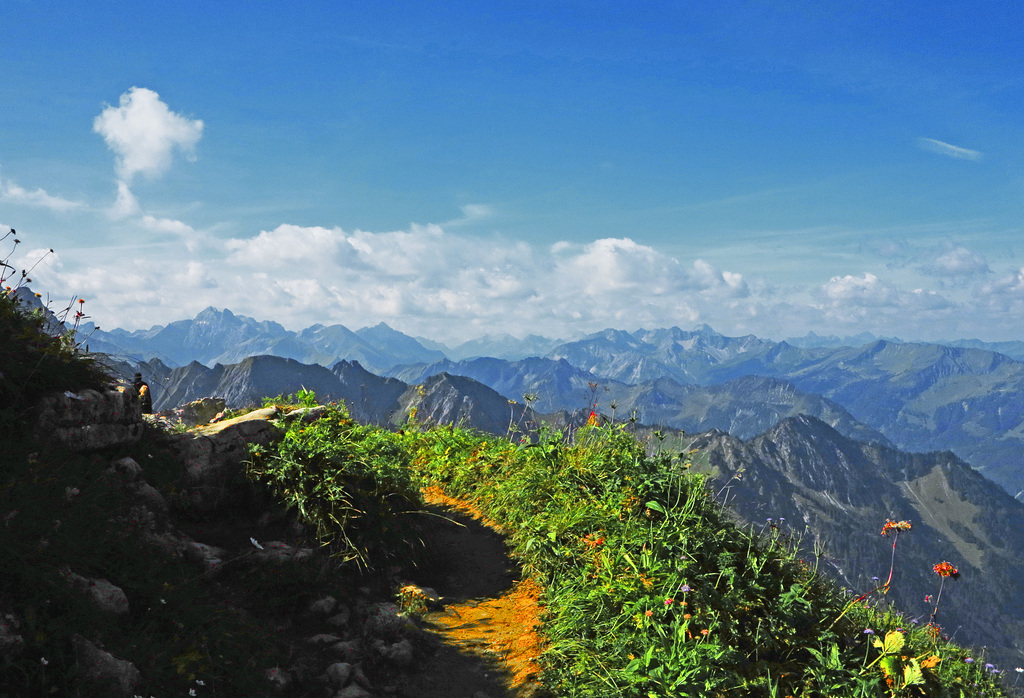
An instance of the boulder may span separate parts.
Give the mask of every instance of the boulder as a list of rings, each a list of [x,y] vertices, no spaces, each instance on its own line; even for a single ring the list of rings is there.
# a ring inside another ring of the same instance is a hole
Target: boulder
[[[70,585],[81,593],[87,596],[94,606],[104,612],[113,615],[126,615],[129,611],[129,602],[123,590],[105,579],[91,579],[66,570],[64,575]]]
[[[131,698],[133,690],[141,680],[141,675],[137,668],[129,661],[116,658],[80,635],[74,634],[71,639],[77,662],[80,689],[85,689],[84,695],[106,696]]]
[[[259,410],[183,434],[168,434],[164,439],[185,467],[185,484],[180,491],[177,503],[186,512],[201,515],[207,515],[233,502],[243,492],[231,486],[243,480],[244,463],[249,457],[249,447],[254,444],[266,445],[281,439],[285,429],[270,421],[279,415],[279,409],[272,407]]]
[[[182,424],[190,426],[208,424],[219,414],[225,410],[225,400],[221,398],[207,397],[185,404],[174,412]]]
[[[35,431],[38,439],[48,442],[54,441],[73,451],[79,452],[96,450],[138,442],[142,434],[143,422],[140,400],[133,390],[121,386],[117,389],[108,391],[86,390],[76,393],[68,391],[44,397],[40,403],[40,413]]]

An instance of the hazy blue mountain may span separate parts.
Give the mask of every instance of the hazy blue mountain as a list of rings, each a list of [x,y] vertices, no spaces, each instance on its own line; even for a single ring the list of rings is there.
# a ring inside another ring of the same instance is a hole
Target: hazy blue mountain
[[[799,348],[785,342],[775,343],[749,337],[725,338],[705,327],[691,333],[674,328],[627,335],[609,330],[557,348],[549,356],[562,358],[610,382],[633,378],[653,368],[681,383],[718,384],[751,374],[784,379],[804,392],[822,395],[846,409],[856,420],[880,432],[901,448],[920,450],[950,449],[1014,494],[1024,490],[1024,363],[991,351],[929,344],[877,341],[861,347]]]
[[[562,340],[555,340],[532,334],[520,339],[508,334],[501,335],[488,335],[462,343],[444,351],[445,355],[455,360],[483,357],[489,357],[510,360],[516,360],[531,357],[539,357],[544,355],[560,344]]]
[[[522,401],[525,394],[537,395],[530,406],[544,414],[560,411],[589,410],[595,404],[598,412],[621,419],[632,416],[642,423],[662,425],[691,432],[721,429],[742,438],[753,436],[769,428],[782,419],[800,414],[809,414],[824,421],[853,439],[889,443],[882,433],[857,421],[845,409],[821,396],[802,392],[786,381],[755,376],[746,376],[724,384],[711,386],[681,385],[667,377],[634,385],[599,379],[591,373],[572,366],[568,361],[532,358],[516,361],[483,358],[456,362],[445,360],[428,365],[397,367],[388,374],[411,384],[421,383],[429,377],[443,372],[473,378],[512,400]]]
[[[398,364],[434,361],[445,356],[441,352],[425,348],[414,339],[383,324],[353,332],[341,325],[314,325],[297,333],[287,330],[275,322],[260,322],[248,317],[209,307],[201,312],[192,320],[184,320],[133,332],[117,329],[109,331],[94,330],[90,337],[93,350],[143,360],[156,357],[170,366],[183,366],[195,361],[210,367],[217,363],[226,365],[236,363],[250,356],[270,355],[293,359],[302,363],[330,366],[340,360],[356,360],[374,371],[382,371]]]
[[[1024,341],[987,342],[976,339],[960,339],[958,340],[942,340],[935,343],[948,346],[962,348],[972,348],[985,350],[1000,353],[1019,361],[1024,361]]]
[[[880,339],[895,343],[902,343],[900,338],[880,338],[869,332],[863,332],[856,335],[840,337],[835,335],[821,336],[810,330],[804,337],[788,338],[784,341],[790,344],[802,348],[841,347],[857,347],[872,343]]]
[[[1024,506],[949,452],[907,453],[876,444],[851,441],[815,418],[803,416],[784,420],[763,434],[746,442],[718,431],[693,437],[689,445],[699,450],[697,467],[715,474],[714,488],[727,498],[730,509],[763,530],[769,531],[768,517],[785,532],[799,533],[808,528],[803,544],[810,551],[815,542],[824,547],[827,562],[836,577],[847,587],[864,593],[888,577],[892,540],[879,535],[886,518],[911,521],[913,528],[899,537],[893,588],[889,596],[896,606],[926,622],[932,608],[922,600],[926,594],[935,594],[938,580],[931,566],[946,559],[961,570],[961,578],[944,590],[938,621],[947,633],[956,632],[960,642],[986,647],[1006,666],[1020,666],[1024,644],[1024,606],[1018,602],[1024,592]]]
[[[393,329],[385,323],[381,322],[375,326],[357,330],[355,334],[366,341],[370,345],[379,349],[392,359],[391,365],[424,362],[430,362],[445,358],[442,352],[426,348],[413,338]]]
[[[541,412],[550,412],[565,408],[572,409],[589,405],[591,401],[589,385],[599,380],[594,375],[573,366],[566,361],[555,361],[550,359],[530,358],[514,361],[491,358],[479,358],[459,361],[442,360],[428,365],[420,364],[395,368],[385,373],[411,384],[423,383],[429,377],[442,373],[468,377],[488,386],[509,399],[524,402],[524,395],[531,393],[538,396],[532,407]]]

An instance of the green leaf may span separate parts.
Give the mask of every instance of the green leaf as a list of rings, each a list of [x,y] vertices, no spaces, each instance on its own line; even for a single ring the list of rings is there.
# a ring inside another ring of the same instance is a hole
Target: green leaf
[[[917,659],[911,659],[909,664],[904,666],[904,686],[923,684],[924,682],[923,674]]]
[[[890,631],[885,638],[883,652],[887,654],[895,654],[901,651],[905,644],[905,636],[900,631]]]
[[[662,505],[657,502],[652,500],[647,502],[645,506],[650,509],[658,512],[663,514],[667,513],[665,509]]]

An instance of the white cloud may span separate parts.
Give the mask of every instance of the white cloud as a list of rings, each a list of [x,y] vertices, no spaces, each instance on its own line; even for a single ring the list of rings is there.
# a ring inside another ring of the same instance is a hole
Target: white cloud
[[[171,219],[157,218],[150,215],[146,215],[141,218],[141,223],[148,231],[159,233],[166,233],[179,237],[185,244],[188,251],[193,252],[198,248],[200,241],[200,236],[198,232],[190,226],[180,221]]]
[[[171,164],[174,150],[179,150],[190,158],[194,158],[194,149],[203,132],[203,122],[185,117],[170,110],[155,91],[145,88],[134,87],[120,96],[119,107],[107,106],[94,121],[93,130],[104,138],[108,146],[117,156],[116,169],[121,180],[129,184],[137,173],[155,177],[166,171]]]
[[[917,140],[918,147],[924,150],[948,157],[973,161],[978,161],[982,159],[983,155],[980,151],[964,148],[931,138],[922,137]]]
[[[559,337],[611,327],[626,329],[707,323],[725,334],[755,334],[778,339],[805,334],[810,326],[819,334],[868,332],[914,339],[952,335],[992,325],[999,317],[1024,319],[1024,270],[999,277],[984,286],[960,284],[947,290],[925,277],[902,274],[887,279],[876,271],[836,275],[819,285],[773,285],[699,259],[680,260],[628,237],[604,238],[585,243],[530,244],[497,236],[457,234],[436,225],[411,225],[407,229],[383,232],[285,224],[255,235],[219,241],[181,221],[145,215],[125,219],[118,227],[136,231],[146,245],[120,249],[113,267],[108,250],[83,261],[84,250],[76,250],[76,268],[66,269],[53,257],[34,274],[59,297],[83,294],[100,325],[139,328],[190,317],[210,305],[298,329],[317,323],[340,323],[354,329],[384,321],[404,332],[454,343],[487,333],[536,334]],[[953,247],[931,256],[950,269],[968,270],[971,257]]]
[[[85,204],[77,201],[73,201],[49,194],[43,189],[27,190],[19,186],[9,179],[0,179],[0,200],[5,202],[49,209],[55,211],[62,212],[82,208]]]
[[[891,327],[894,321],[902,331],[917,327],[926,326],[930,322],[951,315],[955,309],[954,304],[940,294],[932,290],[918,289],[908,292],[902,290],[895,284],[881,279],[868,271],[861,276],[846,275],[833,277],[818,289],[815,307],[826,321],[845,326],[858,326],[866,329],[870,328]]]
[[[110,216],[115,219],[121,219],[136,215],[140,212],[140,207],[137,200],[127,184],[123,181],[119,181],[117,199],[109,211]]]
[[[940,254],[928,263],[920,267],[920,271],[931,276],[942,277],[959,277],[990,273],[988,265],[984,259],[961,245],[947,250]]]

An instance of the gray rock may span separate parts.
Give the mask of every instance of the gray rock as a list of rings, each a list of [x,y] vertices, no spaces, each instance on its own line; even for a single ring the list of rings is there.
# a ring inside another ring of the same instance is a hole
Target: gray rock
[[[104,579],[90,579],[68,571],[64,576],[72,586],[89,597],[90,601],[101,611],[115,615],[126,615],[129,611],[129,602],[122,589]]]
[[[364,632],[371,637],[385,639],[400,639],[405,633],[415,631],[415,626],[410,619],[401,614],[399,607],[392,603],[379,603],[371,606],[364,627]]]
[[[291,686],[295,681],[289,672],[278,667],[273,667],[268,669],[264,672],[264,676],[276,692],[283,692]]]
[[[314,615],[325,616],[331,614],[337,605],[337,600],[333,597],[328,595],[311,603],[307,609],[310,614]]]
[[[209,423],[212,419],[225,410],[225,402],[224,398],[207,397],[186,404],[176,411],[176,415],[181,422],[189,426],[201,425]]]
[[[348,626],[351,618],[351,610],[347,607],[342,606],[338,612],[327,619],[326,623],[332,627],[341,629]]]
[[[333,698],[373,698],[373,694],[361,687],[355,684],[353,684],[344,688],[335,694]]]
[[[324,416],[328,411],[327,406],[321,405],[313,407],[305,407],[293,410],[287,413],[282,417],[287,424],[299,419],[302,423],[310,423]]]
[[[40,412],[35,433],[56,441],[73,451],[88,451],[135,443],[142,436],[143,424],[140,401],[133,390],[122,388],[116,390],[102,391],[84,390],[77,394],[68,392],[49,395],[40,401]]]
[[[309,548],[296,547],[280,541],[271,541],[263,544],[263,549],[253,553],[253,558],[260,562],[274,564],[297,563],[307,562],[313,559],[314,551]]]
[[[184,554],[187,559],[201,564],[207,572],[219,570],[222,565],[227,554],[227,550],[214,546],[194,541],[186,541],[184,548]]]
[[[133,690],[141,680],[141,674],[131,662],[117,658],[98,647],[78,634],[73,634],[72,642],[78,668],[79,688],[85,688],[88,695],[124,697],[128,698],[133,695]]]
[[[322,633],[310,637],[306,639],[306,643],[318,646],[333,645],[340,642],[341,638],[335,635]]]
[[[353,669],[352,665],[346,662],[336,662],[328,667],[326,671],[326,676],[331,685],[339,688],[343,687],[347,684],[353,673]]]
[[[357,640],[335,642],[331,647],[332,654],[345,661],[352,661],[356,660],[360,657],[362,648],[361,643]]]
[[[406,668],[412,663],[413,657],[413,647],[411,643],[407,638],[395,643],[386,643],[381,640],[376,641],[374,645],[374,649],[379,656],[387,663],[397,668]]]
[[[0,657],[8,658],[12,658],[20,654],[24,647],[24,640],[21,635],[17,632],[20,628],[20,623],[16,617],[12,614],[4,614],[0,619]]]
[[[283,428],[270,421],[279,414],[277,408],[267,408],[182,434],[168,434],[164,441],[184,464],[186,485],[182,489],[176,504],[185,511],[198,515],[208,515],[231,503],[240,496],[243,490],[229,486],[242,479],[245,460],[249,459],[249,447],[253,444],[267,445],[280,439],[284,433]]]

